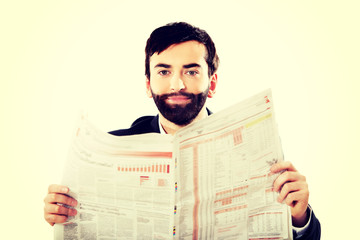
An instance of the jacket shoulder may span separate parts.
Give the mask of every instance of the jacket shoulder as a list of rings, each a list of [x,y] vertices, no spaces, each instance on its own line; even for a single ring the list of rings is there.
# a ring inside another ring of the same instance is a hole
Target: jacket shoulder
[[[137,119],[132,123],[130,128],[126,129],[122,129],[111,131],[108,133],[117,136],[122,136],[139,134],[150,133],[160,133],[159,127],[158,124],[158,115],[156,116],[143,116]]]

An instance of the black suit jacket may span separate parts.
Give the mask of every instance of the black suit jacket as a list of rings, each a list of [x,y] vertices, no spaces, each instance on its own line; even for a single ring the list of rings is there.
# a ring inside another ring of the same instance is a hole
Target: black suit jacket
[[[139,118],[133,122],[130,128],[126,129],[121,129],[109,132],[110,134],[118,136],[134,135],[138,134],[153,133],[160,133],[159,124],[159,116],[157,115],[155,116],[144,116]]]
[[[157,116],[144,116],[139,118],[133,122],[130,128],[126,129],[121,129],[109,132],[110,134],[118,136],[122,136],[139,134],[150,133],[160,133],[159,124],[159,115],[155,115]],[[206,109],[209,116],[213,113],[207,108]]]
[[[133,122],[130,128],[126,129],[121,129],[109,132],[110,134],[118,136],[122,136],[139,134],[152,133],[160,133],[159,124],[159,115],[155,116],[144,116],[139,118]],[[293,235],[294,239],[299,240],[316,240],[320,239],[321,229],[320,223],[312,210],[311,220],[309,226],[306,231],[304,235],[299,238],[293,229]],[[208,115],[212,114],[208,109]]]

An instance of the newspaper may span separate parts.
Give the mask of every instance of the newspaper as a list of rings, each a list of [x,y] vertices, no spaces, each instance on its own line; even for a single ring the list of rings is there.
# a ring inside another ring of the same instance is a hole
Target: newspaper
[[[275,120],[272,95],[269,89],[248,99],[179,130],[174,136],[157,134],[148,134],[118,137],[99,131],[83,116],[80,121],[70,148],[68,160],[65,167],[62,183],[70,188],[70,195],[78,200],[78,215],[68,219],[65,224],[55,224],[55,240],[99,239],[241,239],[292,239],[291,215],[289,207],[276,201],[278,193],[273,191],[273,183],[278,175],[270,173],[271,164],[284,160]]]

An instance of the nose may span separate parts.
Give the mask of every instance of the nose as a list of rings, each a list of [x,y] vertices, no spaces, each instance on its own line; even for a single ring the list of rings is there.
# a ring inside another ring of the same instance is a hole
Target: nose
[[[175,74],[174,75],[171,79],[170,83],[170,87],[172,92],[177,92],[182,90],[185,89],[185,86],[183,81],[180,76],[181,75]]]

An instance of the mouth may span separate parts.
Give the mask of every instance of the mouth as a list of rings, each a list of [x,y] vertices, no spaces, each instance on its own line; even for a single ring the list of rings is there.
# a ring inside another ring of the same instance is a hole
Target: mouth
[[[165,102],[169,104],[173,104],[182,105],[187,104],[191,102],[191,99],[185,96],[179,95],[175,95],[177,96],[171,96],[167,97],[165,101],[167,101]]]

